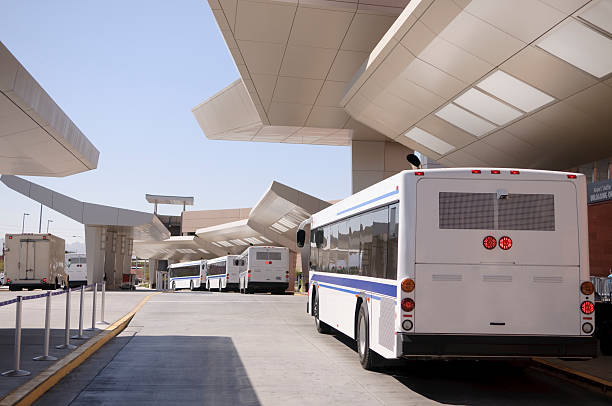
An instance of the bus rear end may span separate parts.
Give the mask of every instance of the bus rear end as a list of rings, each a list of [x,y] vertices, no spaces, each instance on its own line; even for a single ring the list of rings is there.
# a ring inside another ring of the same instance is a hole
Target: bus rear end
[[[289,252],[288,248],[278,247],[250,247],[248,255],[247,283],[249,291],[266,291],[276,293],[282,293],[286,291],[288,287],[289,275]]]
[[[585,181],[581,175],[540,171],[477,170],[426,171],[414,181],[416,192],[416,226],[414,230],[414,254],[411,266],[414,285],[413,292],[401,291],[403,302],[402,316],[412,321],[403,326],[412,327],[408,334],[402,334],[402,356],[466,357],[591,357],[596,355],[596,345],[592,335],[594,323],[592,287],[589,281]],[[411,306],[415,309],[407,313],[403,309]]]

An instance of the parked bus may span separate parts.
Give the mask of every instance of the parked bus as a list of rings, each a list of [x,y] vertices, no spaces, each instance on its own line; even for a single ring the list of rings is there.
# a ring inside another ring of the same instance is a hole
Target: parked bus
[[[65,269],[67,274],[68,282],[70,287],[76,287],[87,284],[87,261],[86,254],[71,253],[67,253],[65,256]]]
[[[206,260],[199,260],[172,264],[168,267],[168,281],[169,285],[172,290],[183,289],[197,290],[204,287],[206,283]]]
[[[246,249],[238,258],[240,267],[239,286],[241,293],[270,292],[277,294],[282,294],[288,289],[289,273],[289,249],[282,247],[272,247],[254,246]]]
[[[323,334],[333,328],[356,340],[360,362],[365,369],[375,368],[379,358],[548,357],[582,358],[596,356],[596,343],[593,337],[594,304],[593,285],[589,280],[586,187],[584,175],[548,171],[496,169],[460,169],[403,171],[317,213],[301,224],[297,235],[306,264],[310,264],[308,313],[313,316],[317,330]]]
[[[209,291],[214,289],[220,291],[227,290],[238,290],[239,270],[239,261],[237,255],[229,255],[222,257],[213,259],[207,261],[207,266],[206,287]]]

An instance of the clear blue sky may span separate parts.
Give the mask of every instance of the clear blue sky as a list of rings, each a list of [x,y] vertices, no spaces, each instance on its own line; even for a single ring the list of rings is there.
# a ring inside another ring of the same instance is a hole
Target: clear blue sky
[[[138,210],[153,211],[144,198],[145,193],[195,196],[195,209],[250,207],[255,204],[270,183],[275,180],[326,200],[342,198],[350,194],[350,148],[340,147],[218,141],[206,140],[190,109],[229,84],[239,76],[206,0],[108,0],[104,1],[62,0],[0,0],[0,39],[100,151],[100,160],[96,170],[63,178],[27,178],[32,181],[81,200]],[[26,220],[26,232],[38,231],[39,205],[0,184],[0,239],[7,232],[20,232],[23,211],[33,214]],[[43,232],[48,218],[53,219],[50,230],[70,241],[83,239],[84,231],[78,223],[45,208],[43,218]],[[180,210],[167,205],[159,210],[164,214],[178,214]]]

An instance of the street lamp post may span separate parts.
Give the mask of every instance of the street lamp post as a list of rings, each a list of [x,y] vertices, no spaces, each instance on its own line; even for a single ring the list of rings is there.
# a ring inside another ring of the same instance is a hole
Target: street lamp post
[[[23,235],[24,231],[25,221],[25,217],[31,215],[28,213],[23,213],[22,226],[22,232],[21,232]]]
[[[49,232],[49,224],[54,221],[49,219],[47,221],[47,235]]]

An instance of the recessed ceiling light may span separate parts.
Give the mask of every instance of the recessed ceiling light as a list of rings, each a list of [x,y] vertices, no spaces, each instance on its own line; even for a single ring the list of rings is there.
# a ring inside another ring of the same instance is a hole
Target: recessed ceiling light
[[[435,136],[417,127],[414,127],[405,134],[405,136],[434,151],[441,155],[444,155],[449,152],[455,148],[454,146],[449,144]]]
[[[481,136],[495,129],[494,125],[479,117],[451,103],[439,110],[435,115],[444,120],[476,136]]]
[[[521,112],[497,100],[474,88],[472,88],[454,100],[454,103],[465,108],[498,125],[503,125],[521,116]]]
[[[526,112],[530,112],[555,100],[554,98],[526,83],[513,77],[506,73],[498,70],[478,84],[477,87],[482,89],[504,101]]]
[[[601,29],[605,31],[610,34],[612,34],[612,0],[600,0],[587,8],[586,10],[579,15],[580,18]]]
[[[604,36],[592,29],[574,19],[570,19],[570,21],[556,29],[537,43],[537,46],[575,66],[599,78],[603,77],[612,72],[612,40]]]

